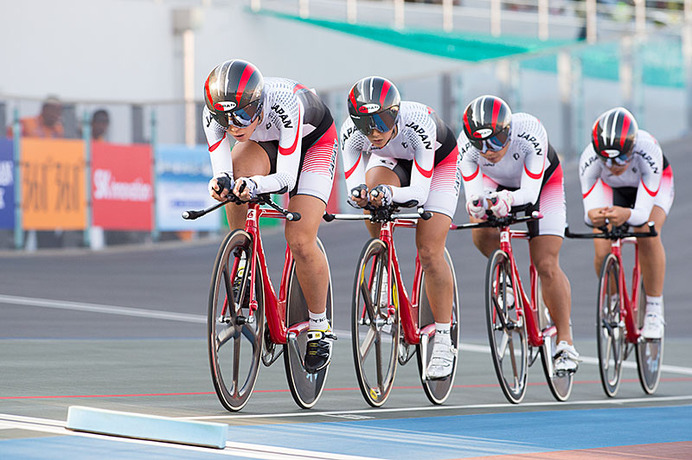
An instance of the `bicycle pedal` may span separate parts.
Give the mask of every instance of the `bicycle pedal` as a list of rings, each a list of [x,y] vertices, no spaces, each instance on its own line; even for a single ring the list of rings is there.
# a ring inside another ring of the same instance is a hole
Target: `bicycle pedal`
[[[245,316],[239,315],[236,317],[235,324],[238,325],[243,325],[247,323],[247,319]]]

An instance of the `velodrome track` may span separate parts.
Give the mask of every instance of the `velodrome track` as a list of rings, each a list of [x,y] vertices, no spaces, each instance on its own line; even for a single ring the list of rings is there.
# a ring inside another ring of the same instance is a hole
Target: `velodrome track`
[[[215,397],[208,370],[205,336],[206,301],[211,268],[219,240],[109,249],[96,253],[84,251],[49,251],[32,254],[0,254],[0,458],[69,458],[73,459],[208,458],[430,458],[503,457],[523,454],[522,458],[692,458],[692,333],[692,312],[689,306],[691,256],[688,227],[692,213],[688,138],[663,146],[676,174],[676,201],[663,233],[668,259],[665,298],[667,326],[662,381],[655,396],[646,396],[639,386],[634,356],[628,358],[617,398],[607,398],[601,388],[595,356],[595,284],[591,242],[566,240],[560,257],[572,285],[574,340],[583,358],[569,402],[555,403],[547,388],[539,365],[531,367],[526,398],[520,405],[508,405],[498,387],[487,348],[482,294],[485,260],[472,246],[469,232],[450,233],[448,247],[455,263],[462,299],[462,348],[455,388],[444,406],[431,406],[421,389],[414,360],[399,369],[392,395],[384,408],[372,409],[362,400],[354,374],[348,329],[353,271],[367,232],[357,221],[323,224],[320,233],[330,259],[335,299],[335,327],[340,334],[324,395],[313,410],[300,410],[292,401],[281,362],[260,370],[257,388],[249,404],[238,415],[225,411]],[[228,446],[222,450],[75,433],[64,429],[69,406],[81,406],[190,420],[229,424]],[[576,163],[565,163],[569,223],[573,230],[584,232]],[[271,272],[278,278],[284,247],[282,233],[272,229],[264,235]],[[413,256],[413,232],[403,229],[396,234],[400,261],[410,266]],[[524,248],[518,251],[520,260],[526,260]],[[456,221],[464,222],[464,214],[459,211]]]

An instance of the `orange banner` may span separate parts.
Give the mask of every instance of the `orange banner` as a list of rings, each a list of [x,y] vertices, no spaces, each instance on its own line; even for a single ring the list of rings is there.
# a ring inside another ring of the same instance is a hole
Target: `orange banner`
[[[85,146],[82,140],[61,139],[56,140],[29,138],[22,138],[21,143],[22,204],[23,228],[27,230],[81,230],[86,228],[85,165]]]

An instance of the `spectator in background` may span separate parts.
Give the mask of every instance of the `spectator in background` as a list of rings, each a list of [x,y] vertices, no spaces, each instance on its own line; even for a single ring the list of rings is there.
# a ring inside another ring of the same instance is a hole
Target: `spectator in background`
[[[99,109],[94,112],[92,116],[91,125],[91,134],[92,140],[99,141],[105,141],[107,132],[109,125],[109,114],[107,110],[103,109]]]
[[[64,137],[64,129],[61,121],[62,109],[62,104],[58,98],[54,96],[49,96],[44,100],[40,114],[35,117],[22,118],[20,121],[21,136],[28,137],[53,138],[60,138]],[[12,128],[10,127],[7,132],[8,137],[13,137]]]

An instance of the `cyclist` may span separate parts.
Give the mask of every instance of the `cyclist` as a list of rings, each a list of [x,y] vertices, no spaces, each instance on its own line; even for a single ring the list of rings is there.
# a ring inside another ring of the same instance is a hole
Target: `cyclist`
[[[431,108],[417,102],[401,101],[399,92],[393,83],[383,77],[371,76],[357,81],[348,94],[349,117],[343,124],[340,132],[343,161],[347,185],[351,192],[349,201],[352,205],[362,208],[369,204],[378,206],[396,203],[408,206],[420,205],[432,213],[432,218],[418,221],[416,233],[416,244],[421,264],[426,274],[426,291],[435,321],[436,329],[431,360],[426,370],[429,379],[441,379],[451,374],[457,350],[452,344],[450,335],[453,297],[453,285],[452,272],[444,258],[445,240],[455,211],[461,184],[458,169],[459,154],[454,134]],[[371,237],[379,237],[379,225],[367,225]]]
[[[591,143],[585,148],[581,156],[579,170],[586,224],[596,227],[611,224],[617,226],[627,223],[639,231],[649,231],[644,224],[648,221],[653,221],[659,236],[639,239],[641,269],[647,303],[644,324],[641,334],[648,339],[661,339],[664,331],[663,304],[663,290],[666,260],[665,251],[659,235],[674,200],[674,188],[673,171],[656,139],[649,133],[640,129],[633,115],[626,108],[616,107],[605,112],[598,117],[593,127]],[[603,260],[610,250],[609,240],[595,240],[595,267],[598,275]]]
[[[260,194],[289,192],[290,200],[288,210],[300,213],[302,218],[296,222],[286,221],[285,237],[295,259],[297,275],[309,309],[310,322],[305,360],[306,371],[316,372],[329,364],[334,336],[326,316],[326,306],[328,287],[328,265],[316,242],[318,228],[330,195],[336,164],[338,141],[336,129],[329,109],[314,92],[294,81],[282,78],[265,78],[252,63],[237,59],[224,62],[211,71],[204,85],[205,107],[203,111],[203,124],[208,143],[214,177],[209,183],[210,196],[221,201],[233,196],[245,202]],[[244,228],[247,206],[228,205],[226,209],[231,229]],[[236,142],[231,148],[231,135]]]
[[[570,283],[559,265],[559,253],[564,236],[566,213],[563,173],[557,154],[548,141],[547,132],[538,119],[527,113],[512,113],[507,103],[497,96],[485,95],[473,100],[465,109],[463,116],[463,128],[458,138],[462,158],[461,169],[466,195],[466,209],[473,223],[486,219],[488,209],[496,217],[507,216],[514,205],[525,207],[527,213],[538,210],[544,218],[528,223],[530,254],[542,283],[543,298],[557,329],[557,347],[553,358],[555,370],[559,372],[576,372],[578,365],[579,355],[573,345],[570,327],[571,299]],[[494,228],[480,228],[471,230],[474,244],[487,258],[499,247],[499,230]]]

